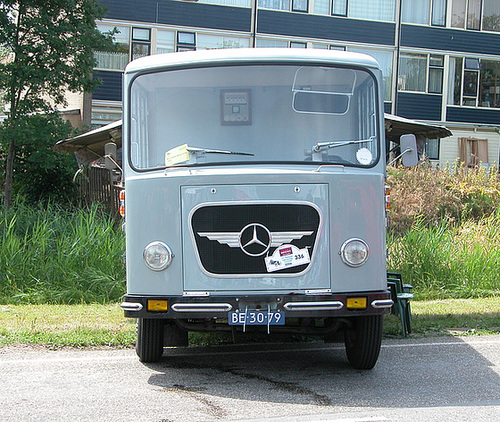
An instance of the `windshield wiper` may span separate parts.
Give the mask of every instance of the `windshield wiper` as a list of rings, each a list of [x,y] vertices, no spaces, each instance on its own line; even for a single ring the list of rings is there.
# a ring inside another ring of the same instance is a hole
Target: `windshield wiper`
[[[319,152],[323,149],[329,149],[342,146],[356,144],[361,143],[372,142],[377,138],[374,136],[369,137],[371,138],[360,140],[341,141],[319,142],[314,145],[312,149],[315,152]]]
[[[188,146],[187,151],[191,153],[208,154],[220,154],[233,155],[250,156],[254,156],[254,154],[253,153],[241,152],[225,150],[211,149],[192,147]]]

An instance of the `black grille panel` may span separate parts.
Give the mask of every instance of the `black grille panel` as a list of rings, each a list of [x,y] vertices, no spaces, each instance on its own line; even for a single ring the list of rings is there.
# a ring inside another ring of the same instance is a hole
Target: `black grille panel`
[[[199,208],[192,215],[191,226],[199,256],[202,265],[207,272],[220,275],[269,274],[266,268],[264,258],[272,254],[276,247],[272,246],[262,255],[263,249],[255,245],[246,248],[246,254],[239,245],[245,244],[251,239],[254,225],[258,237],[265,245],[271,241],[266,234],[266,228],[269,233],[313,232],[298,239],[288,242],[300,248],[308,248],[310,256],[312,256],[320,223],[320,217],[318,211],[313,206],[304,204],[243,204],[241,205],[210,205]],[[283,274],[297,274],[307,269],[307,264],[271,273],[274,275]],[[228,234],[225,239],[232,237],[232,245],[228,244],[228,240],[214,240],[214,237],[220,239],[220,234]],[[240,237],[241,230],[252,224],[251,230],[245,230]]]

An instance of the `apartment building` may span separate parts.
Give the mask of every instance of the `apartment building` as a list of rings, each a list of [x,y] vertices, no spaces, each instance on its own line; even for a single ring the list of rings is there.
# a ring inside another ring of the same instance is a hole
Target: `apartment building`
[[[460,158],[472,167],[481,163],[488,166],[499,162],[500,142],[500,0],[204,0],[192,1],[170,0],[100,0],[108,9],[107,17],[97,24],[103,32],[116,28],[119,32],[114,36],[118,47],[112,52],[96,52],[97,66],[94,74],[104,82],[87,101],[91,125],[97,127],[121,118],[122,72],[129,61],[145,55],[217,48],[268,47],[334,49],[366,53],[377,59],[383,71],[385,86],[385,112],[431,124],[446,125],[454,135],[445,139],[419,139],[421,148],[432,161],[443,166]]]

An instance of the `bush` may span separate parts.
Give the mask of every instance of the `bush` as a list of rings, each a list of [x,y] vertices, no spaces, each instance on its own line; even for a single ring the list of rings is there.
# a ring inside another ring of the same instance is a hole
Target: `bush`
[[[497,171],[492,167],[489,171],[482,166],[476,169],[468,169],[458,163],[442,170],[429,168],[424,162],[413,169],[395,168],[389,168],[387,182],[391,189],[391,211],[389,217],[389,232],[396,236],[403,235],[411,229],[418,221],[419,225],[429,227],[438,225],[445,221],[458,226],[464,221],[471,220],[477,222],[494,214],[500,206],[500,181]]]

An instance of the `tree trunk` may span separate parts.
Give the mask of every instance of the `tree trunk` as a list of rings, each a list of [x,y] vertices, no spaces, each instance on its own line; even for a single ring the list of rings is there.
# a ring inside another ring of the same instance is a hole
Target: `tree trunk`
[[[15,140],[11,140],[10,144],[7,158],[6,163],[5,184],[4,195],[4,206],[9,209],[12,205],[12,194],[13,172],[13,167],[15,154],[16,146]]]

